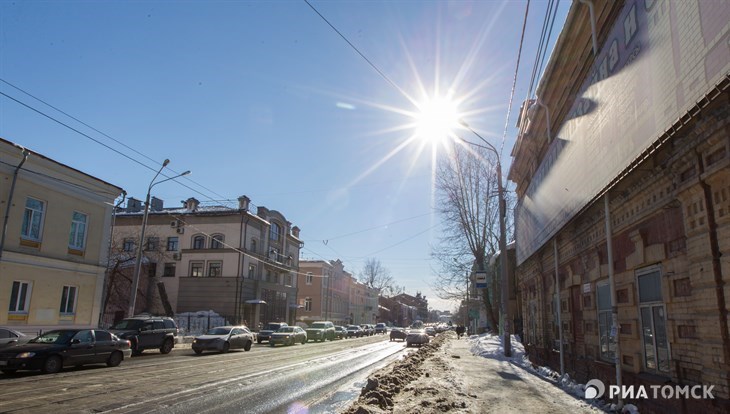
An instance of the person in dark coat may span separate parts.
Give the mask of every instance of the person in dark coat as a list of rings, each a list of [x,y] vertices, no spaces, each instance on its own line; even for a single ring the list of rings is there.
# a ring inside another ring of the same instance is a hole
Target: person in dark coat
[[[456,329],[456,331],[458,338],[461,338],[463,335],[465,331],[465,327],[461,325],[458,325]]]

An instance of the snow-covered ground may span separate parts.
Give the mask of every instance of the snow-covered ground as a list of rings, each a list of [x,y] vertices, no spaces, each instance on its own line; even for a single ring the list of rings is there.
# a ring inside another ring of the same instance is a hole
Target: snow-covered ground
[[[617,407],[613,404],[608,404],[600,400],[591,400],[585,399],[585,384],[576,383],[568,374],[562,376],[557,372],[547,367],[537,366],[530,361],[519,338],[515,335],[511,335],[512,357],[504,357],[503,340],[501,336],[491,334],[471,335],[468,339],[471,353],[478,356],[506,362],[522,367],[526,371],[525,375],[535,374],[547,380],[551,383],[592,406],[607,412],[617,412]],[[638,409],[633,404],[628,404],[623,407],[622,413],[639,414]]]

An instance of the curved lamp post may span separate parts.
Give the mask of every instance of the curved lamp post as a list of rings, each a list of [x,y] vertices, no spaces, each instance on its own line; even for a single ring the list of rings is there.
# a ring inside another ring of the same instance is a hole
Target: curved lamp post
[[[460,124],[469,130],[483,142],[485,146],[479,145],[459,138],[462,142],[492,151],[495,155],[497,159],[497,174],[499,206],[499,215],[500,235],[499,239],[500,253],[500,294],[500,312],[502,317],[503,331],[503,341],[504,355],[507,357],[511,356],[510,323],[508,315],[508,284],[507,259],[506,226],[505,222],[506,210],[506,201],[504,197],[504,190],[502,182],[502,176],[501,159],[499,153],[496,148],[473,129],[465,121],[460,121]]]
[[[155,181],[163,169],[168,165],[170,160],[166,158],[162,165],[150,183],[146,196],[141,232],[139,242],[137,248],[137,252],[133,276],[128,313],[128,317],[134,316],[135,305],[139,280],[145,232],[148,217],[151,191],[155,185],[181,177],[190,174],[189,170],[175,176],[156,182]]]

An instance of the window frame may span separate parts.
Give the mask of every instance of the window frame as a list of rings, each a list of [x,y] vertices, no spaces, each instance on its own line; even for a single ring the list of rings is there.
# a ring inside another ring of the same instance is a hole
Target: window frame
[[[191,261],[190,263],[189,276],[192,277],[205,277],[205,262],[201,261]],[[199,265],[200,273],[199,275],[194,274],[194,269],[198,268]]]
[[[305,297],[304,306],[304,311],[307,312],[311,312],[312,310],[312,305],[313,301],[311,297]]]
[[[21,225],[21,238],[27,240],[39,242],[42,240],[46,206],[46,202],[30,196],[27,196],[23,212],[23,219]],[[38,232],[37,236],[32,235],[32,230],[34,218],[37,213],[40,217],[38,220]],[[36,201],[41,204],[41,208],[39,212],[28,206],[30,200]],[[27,215],[30,209],[30,217]]]
[[[146,240],[144,250],[147,251],[156,251],[159,249],[160,245],[160,238],[156,236],[148,236]]]
[[[270,225],[269,234],[269,239],[271,240],[278,241],[281,235],[281,226],[276,222],[271,221]]]
[[[176,275],[176,263],[174,262],[165,262],[164,264],[162,277],[175,277]],[[169,274],[168,270],[172,268],[172,274]]]
[[[68,247],[72,249],[84,251],[86,244],[88,221],[89,215],[78,211],[74,210],[72,214],[71,225],[69,237],[69,243]],[[82,229],[81,231],[82,233],[80,239],[80,244],[74,244],[79,238],[78,234],[80,225]],[[83,222],[76,220],[75,215],[77,214],[84,217],[84,221]]]
[[[192,241],[191,248],[194,250],[201,250],[206,249],[206,237],[203,235],[198,234],[192,237]],[[200,243],[197,242],[200,241]]]
[[[127,252],[131,252],[135,251],[136,242],[135,239],[131,238],[126,238],[123,240],[122,247],[122,251]]]
[[[29,312],[30,302],[32,295],[32,290],[33,284],[31,281],[23,280],[13,280],[13,285],[11,285],[10,296],[8,310],[8,314],[26,314]],[[18,306],[20,295],[21,288],[24,283],[26,286],[23,302],[24,306],[21,310]],[[15,283],[19,283],[19,287],[17,291],[16,301],[14,309],[10,307],[13,305],[13,287]]]
[[[167,236],[166,250],[169,251],[179,251],[179,237],[177,236],[169,236],[168,238]],[[170,248],[173,247],[175,248]]]
[[[313,281],[313,273],[311,272],[307,272],[305,276],[305,284],[308,285],[312,285]]]
[[[599,349],[599,358],[604,361],[614,363],[616,356],[616,352],[615,341],[611,341],[612,318],[611,295],[609,281],[605,281],[596,284],[596,308],[598,329]],[[600,292],[605,289],[608,296],[608,308],[601,308],[601,299],[605,299]],[[606,351],[602,351],[605,341]]]
[[[669,375],[671,372],[671,344],[667,332],[667,314],[663,288],[662,269],[660,265],[654,265],[635,270],[635,275],[637,294],[637,306],[640,331],[639,339],[641,343],[642,363],[642,368],[645,372],[649,372],[660,375]],[[656,273],[657,275],[659,298],[642,302],[640,279]],[[663,370],[660,362],[658,340],[662,335],[666,344],[666,363]],[[646,329],[650,329],[651,343],[651,347],[653,347],[653,361],[654,367],[649,366],[649,358],[647,348],[647,342]],[[656,316],[656,311],[660,311],[663,324],[663,332],[658,332]],[[649,324],[651,326],[646,326],[643,313],[644,310],[648,310],[650,319]]]
[[[225,248],[224,241],[225,243],[225,238],[223,234],[215,234],[211,236],[211,240],[210,247],[212,249],[221,249]]]
[[[222,269],[223,271],[222,265],[222,261],[218,260],[214,260],[212,261],[208,261],[206,268],[207,268],[207,272],[206,276],[209,277],[222,277]],[[213,266],[217,267],[218,274],[213,275]]]
[[[63,285],[62,288],[61,300],[59,310],[59,315],[74,315],[76,311],[78,303],[78,287],[71,285]],[[73,298],[71,298],[71,293],[73,293]]]

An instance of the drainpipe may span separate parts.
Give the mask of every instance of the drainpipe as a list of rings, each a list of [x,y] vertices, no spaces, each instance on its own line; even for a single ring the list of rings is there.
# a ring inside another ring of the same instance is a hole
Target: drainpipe
[[[12,182],[9,193],[8,198],[4,219],[2,234],[0,237],[0,261],[1,261],[7,229],[7,225],[9,220],[10,209],[12,204],[12,200],[17,179],[19,172],[26,160],[29,154],[29,151],[23,147],[17,144],[14,145],[21,150],[23,158],[22,159],[15,169]]]
[[[589,8],[591,26],[592,36],[592,42],[594,57],[598,54],[597,38],[596,33],[595,21],[594,6],[591,0],[580,0],[581,3],[586,4]]]
[[[607,191],[604,197],[605,223],[609,282],[611,306],[612,310],[612,325],[610,335],[615,342],[615,366],[616,384],[621,390],[622,384],[621,351],[619,337],[619,332],[618,315],[615,286],[614,269],[614,261],[612,243],[612,229],[609,202],[609,194]],[[619,392],[618,401],[618,408],[620,411],[623,406],[623,399]]]
[[[555,293],[556,297],[555,302],[557,318],[559,337],[560,373],[561,371],[561,376],[565,374],[564,364],[563,335],[561,316],[562,311],[560,301],[559,274],[558,270],[559,266],[558,256],[557,239],[553,238],[554,261],[555,283]]]
[[[724,359],[726,366],[730,363],[730,331],[728,327],[728,310],[724,292],[725,283],[723,279],[721,264],[721,258],[722,254],[720,250],[718,236],[714,205],[712,199],[712,191],[710,186],[702,177],[705,172],[702,156],[698,153],[697,155],[699,171],[699,184],[703,191],[704,200],[708,227],[708,233],[712,258],[712,269],[715,285],[716,298],[718,306],[718,313],[720,325],[720,333],[723,340],[723,347]],[[730,379],[727,379],[728,386],[730,386]]]

